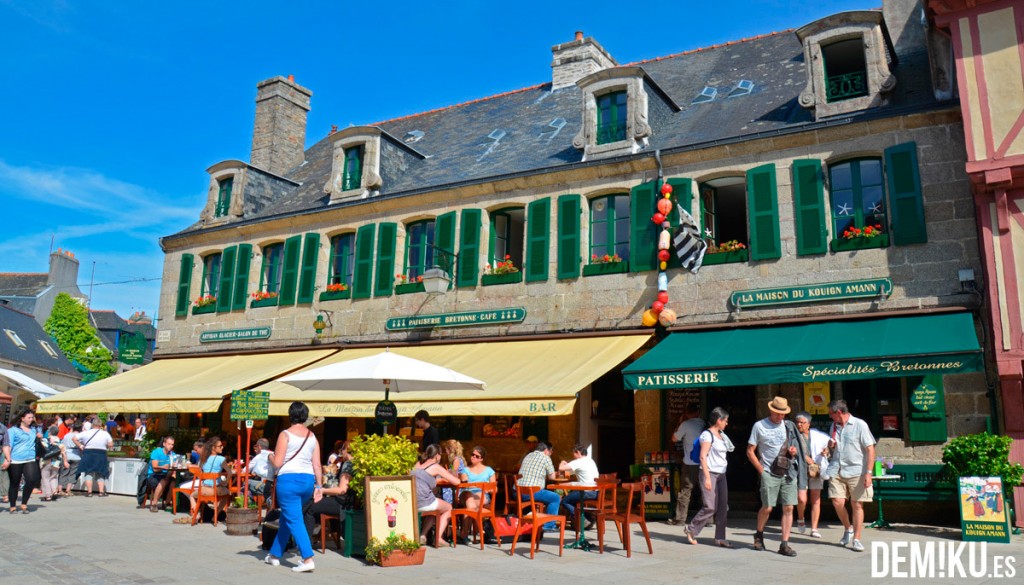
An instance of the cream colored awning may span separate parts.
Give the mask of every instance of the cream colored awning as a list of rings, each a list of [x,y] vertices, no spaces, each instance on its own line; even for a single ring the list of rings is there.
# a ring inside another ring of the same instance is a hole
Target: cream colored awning
[[[443,366],[485,382],[485,391],[426,391],[393,393],[390,398],[398,406],[399,416],[410,416],[422,408],[434,416],[513,415],[549,416],[571,414],[575,402],[576,393],[621,363],[649,339],[650,333],[638,335],[493,342],[423,346],[393,347],[390,352]],[[279,381],[273,381],[252,389],[271,392],[270,415],[286,415],[289,404],[297,399],[306,402],[313,416],[373,418],[375,405],[384,399],[383,384],[379,392],[355,391],[303,391]],[[378,348],[345,349],[318,363],[316,367],[375,354],[385,350]]]
[[[38,413],[67,412],[133,412],[144,413],[213,412],[219,409],[224,397],[233,390],[249,388],[313,363],[338,351],[334,349],[313,350],[245,355],[192,357],[157,360],[145,366],[38,401]]]

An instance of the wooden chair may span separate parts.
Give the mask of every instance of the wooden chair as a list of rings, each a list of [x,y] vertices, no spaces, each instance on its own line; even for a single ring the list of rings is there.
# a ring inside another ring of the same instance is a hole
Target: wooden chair
[[[187,496],[195,491],[195,482],[193,479],[192,484],[194,485],[187,487],[175,487],[171,490],[173,499],[172,508],[175,515],[177,514],[177,503],[179,494],[183,494]],[[201,471],[199,465],[189,465],[188,468],[189,473],[194,477],[198,475]]]
[[[338,515],[320,514],[320,535],[321,553],[325,555],[326,549],[326,540],[328,535],[328,531],[331,521],[341,521]],[[341,544],[340,531],[331,531],[334,536],[333,540],[339,550],[341,549]]]
[[[565,524],[566,518],[558,513],[554,515],[541,512],[545,505],[535,500],[535,494],[545,488],[534,486],[519,486],[519,490],[529,498],[518,507],[518,515],[521,526],[525,520],[523,510],[530,507],[533,516],[529,518],[532,523],[530,550],[530,556],[532,560],[538,545],[538,533],[542,530],[542,526],[549,522],[556,522],[559,527],[559,556],[561,556],[564,545]],[[513,538],[509,556],[513,556],[519,535],[518,531]]]
[[[496,528],[495,523],[495,511],[497,496],[497,483],[487,482],[465,482],[454,488],[453,502],[460,502],[460,493],[473,488],[480,490],[481,504],[477,510],[470,510],[466,508],[454,508],[451,515],[451,527],[453,538],[453,545],[457,543],[458,525],[459,519],[463,517],[472,519],[475,523],[480,541],[480,549],[484,551],[484,534],[483,523],[486,518],[491,522],[492,528]],[[495,534],[500,548],[500,537],[495,529]]]
[[[218,481],[221,478],[222,472],[218,471],[208,473],[200,470],[195,475],[195,489],[194,493],[196,504],[192,512],[191,525],[195,525],[204,504],[213,504],[214,510],[213,525],[217,526],[218,521],[217,504],[220,499],[228,496],[224,496],[218,495],[216,489]],[[206,490],[201,489],[204,481],[212,481],[214,485],[211,493],[204,493]]]
[[[435,510],[431,511],[418,511],[421,530],[421,536],[422,534],[422,527],[424,518],[429,517],[434,517],[434,528],[438,531],[437,536],[443,538],[443,533],[446,527],[441,525],[440,521],[440,517],[442,513],[440,510]],[[437,548],[436,545],[437,539],[436,539],[429,543],[432,547]]]
[[[602,536],[604,520],[610,520],[614,521],[627,554],[627,558],[631,557],[631,537],[629,524],[634,523],[639,524],[646,540],[649,552],[653,556],[653,549],[644,515],[645,501],[645,495],[643,483],[638,482],[622,484],[622,488],[627,492],[626,505],[622,512],[605,515],[601,521],[602,525],[599,529],[599,540]]]
[[[504,515],[507,516],[516,513],[518,506],[518,495],[516,491],[516,486],[517,482],[522,476],[515,473],[503,473],[501,475],[503,490],[505,501]]]
[[[605,527],[605,521],[609,515],[617,514],[617,506],[616,489],[619,481],[613,477],[598,477],[597,482],[597,499],[583,500],[581,511],[581,521],[588,514],[594,517],[594,521],[597,528],[599,548],[599,553],[603,554]],[[576,537],[579,541],[581,527],[577,524],[576,531]],[[613,476],[618,474],[607,474]]]

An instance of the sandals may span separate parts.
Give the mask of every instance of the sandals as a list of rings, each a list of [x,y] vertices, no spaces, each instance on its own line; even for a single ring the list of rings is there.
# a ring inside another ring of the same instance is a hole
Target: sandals
[[[156,505],[151,505],[150,508],[150,512],[153,513],[157,513],[160,511]]]
[[[695,537],[689,529],[685,530],[685,535],[689,544],[694,545],[698,544],[698,542]]]
[[[172,524],[186,525],[191,523],[191,519],[188,517],[180,517],[172,520]]]
[[[719,541],[715,541],[715,544],[720,547],[728,549],[733,549],[734,547],[729,541],[725,540],[721,540]]]
[[[813,529],[810,533],[810,537],[819,539],[822,538],[822,534],[818,531]]]

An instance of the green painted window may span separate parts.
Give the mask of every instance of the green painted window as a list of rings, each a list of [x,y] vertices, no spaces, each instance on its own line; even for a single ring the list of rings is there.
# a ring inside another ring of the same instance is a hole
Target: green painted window
[[[830,188],[830,209],[833,226],[833,238],[838,239],[853,239],[845,236],[859,229],[863,233],[870,227],[872,233],[877,229],[883,234],[887,232],[887,209],[885,199],[883,169],[881,160],[877,158],[864,158],[833,165],[829,168]]]
[[[261,272],[260,291],[274,293],[280,293],[284,264],[284,245],[280,243],[265,246],[263,249],[263,263]]]
[[[342,189],[346,191],[359,188],[361,185],[363,162],[364,148],[361,144],[344,149],[344,167],[342,185]]]
[[[353,276],[355,255],[355,245],[353,232],[334,236],[331,240],[331,253],[327,284],[344,284],[351,288]]]
[[[226,178],[219,181],[218,197],[217,198],[215,210],[215,217],[221,217],[228,214],[231,202],[231,198],[233,183],[233,178]]]
[[[234,277],[232,310],[245,310],[248,300],[248,290],[251,260],[252,260],[252,244],[239,244],[237,247],[237,254],[236,267]]]
[[[185,253],[181,256],[179,278],[175,311],[175,316],[186,316],[191,300],[189,297],[192,271],[194,263],[194,255]]]
[[[203,271],[200,296],[204,297],[208,295],[216,297],[218,293],[222,255],[218,253],[206,255],[203,261]]]
[[[822,46],[821,50],[824,69],[826,94],[827,101],[831,103],[868,95],[868,81],[867,76],[864,43],[862,37],[841,40]]]
[[[463,209],[461,213],[459,235],[459,257],[457,263],[457,286],[476,286],[479,274],[480,239],[482,224],[482,212],[478,209]]]
[[[222,257],[217,299],[216,305],[218,313],[228,312],[232,310],[232,298],[235,275],[235,271],[238,246],[231,246],[222,251]]]
[[[792,171],[795,227],[797,250],[797,254],[801,256],[826,253],[828,248],[823,187],[822,165],[820,160],[808,159],[800,159],[793,162]]]
[[[297,283],[299,271],[300,255],[302,243],[302,236],[296,235],[286,239],[284,246],[284,262],[281,279],[279,305],[290,305],[296,303]]]
[[[316,274],[319,260],[320,240],[320,234],[312,232],[304,234],[302,247],[301,262],[299,268],[299,281],[296,298],[296,302],[300,304],[307,304],[312,303],[316,287]]]
[[[407,229],[406,254],[404,274],[410,281],[414,281],[433,265],[434,259],[434,252],[435,222],[430,220],[408,224]]]
[[[558,197],[557,222],[558,227],[557,254],[557,275],[558,279],[577,278],[580,273],[580,266],[581,238],[580,229],[581,199],[579,195],[571,194]],[[629,229],[627,221],[626,233],[628,238]]]
[[[390,222],[380,223],[378,229],[376,265],[376,283],[373,292],[374,296],[388,296],[392,294],[396,277],[395,273],[397,238],[398,227],[396,223]]]
[[[774,163],[769,163],[748,170],[746,174],[746,189],[749,218],[750,260],[776,259],[781,257],[780,223],[778,210],[776,169]],[[718,211],[720,217],[726,211],[720,206]],[[726,238],[726,233],[720,235]]]
[[[652,215],[656,212],[656,193],[657,181],[651,181],[632,187],[630,194],[630,219],[631,229],[629,255],[629,269],[634,272],[653,270],[658,266],[656,255],[657,249],[657,232],[658,228],[651,220]]]
[[[525,281],[530,282],[544,281],[548,279],[550,226],[551,214],[551,201],[549,197],[531,202],[527,207],[527,239],[526,244],[527,256],[525,266]]]
[[[885,168],[891,212],[891,222],[894,244],[898,246],[927,242],[927,232],[924,214],[923,198],[917,158],[916,143],[908,142],[888,148],[884,151]]]
[[[617,255],[623,260],[628,260],[630,251],[630,200],[628,194],[617,194],[595,198],[590,201],[590,237],[589,258],[592,263],[594,256],[601,258],[606,255],[611,256]]]
[[[371,294],[373,270],[374,246],[376,231],[376,224],[370,224],[359,227],[356,234],[356,261],[353,276],[353,284],[352,299],[369,298]]]
[[[625,140],[626,136],[626,126],[628,107],[627,92],[623,90],[609,93],[596,97],[597,105],[597,144],[600,145]]]
[[[490,213],[490,230],[488,264],[493,267],[498,263],[506,261],[506,257],[519,269],[523,268],[523,261],[525,218],[524,210],[520,208],[507,208]]]

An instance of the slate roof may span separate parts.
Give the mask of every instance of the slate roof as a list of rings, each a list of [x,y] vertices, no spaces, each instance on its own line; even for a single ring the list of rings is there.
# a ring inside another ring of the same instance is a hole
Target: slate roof
[[[90,315],[96,328],[100,330],[125,330],[129,324],[113,310],[90,310]]]
[[[57,345],[46,333],[31,315],[0,305],[0,360],[12,362],[79,377],[79,374]],[[11,329],[26,344],[24,349],[19,348],[5,333],[3,329]],[[39,341],[46,341],[57,354],[55,359],[41,345]]]
[[[550,82],[487,98],[375,124],[390,136],[382,137],[382,197],[408,194],[512,175],[534,173],[581,163],[583,153],[571,144],[581,125],[581,90],[575,86],[552,91]],[[681,109],[677,111],[648,85],[649,119],[653,134],[641,156],[648,156],[655,150],[687,149],[761,134],[798,131],[816,123],[812,111],[799,106],[797,99],[807,82],[802,43],[791,30],[634,63]],[[331,172],[332,144],[326,136],[306,151],[304,163],[285,174],[286,178],[302,183],[270,205],[261,202],[260,209],[239,221],[248,222],[326,207],[329,197],[323,190]],[[899,115],[936,106],[925,47],[918,52],[898,55],[898,64],[892,66],[898,81],[888,106],[835,118]],[[427,158],[406,157],[389,167],[388,145],[413,131],[422,131],[424,136],[410,146]],[[718,90],[717,97],[709,103],[691,103],[707,85]],[[741,80],[752,81],[754,90],[746,95],[727,97]],[[497,142],[488,136],[497,129],[505,133]],[[553,120],[565,120],[560,130],[551,126]],[[180,233],[201,229],[198,223]]]
[[[47,288],[48,277],[48,273],[0,273],[0,296],[11,296],[34,297]]]

